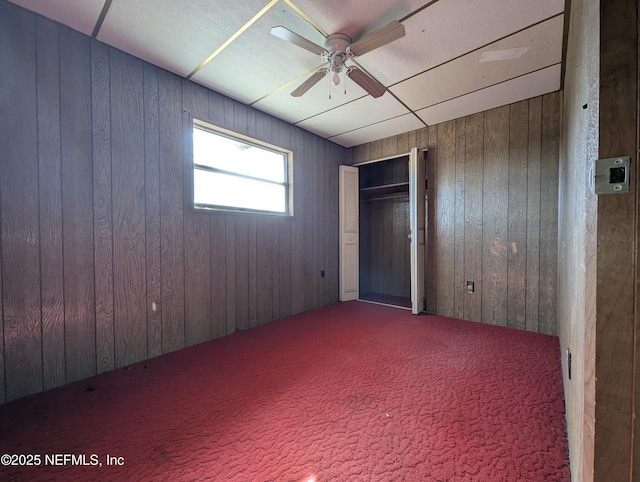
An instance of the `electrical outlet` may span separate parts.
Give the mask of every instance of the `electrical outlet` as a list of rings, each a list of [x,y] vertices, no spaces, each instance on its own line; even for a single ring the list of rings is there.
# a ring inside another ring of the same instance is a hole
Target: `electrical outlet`
[[[474,282],[472,281],[467,281],[466,284],[466,288],[468,293],[474,293],[475,289],[474,286]]]

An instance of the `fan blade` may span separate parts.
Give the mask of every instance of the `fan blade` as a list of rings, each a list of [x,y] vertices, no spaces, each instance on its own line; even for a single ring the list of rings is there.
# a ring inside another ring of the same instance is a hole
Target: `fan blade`
[[[313,53],[320,55],[324,54],[326,52],[324,48],[301,36],[282,26],[276,26],[271,29],[271,34],[277,37],[307,50]]]
[[[317,71],[294,90],[291,94],[294,97],[299,97],[306,93],[306,92],[323,78],[327,74],[327,69],[322,69]]]
[[[350,78],[366,91],[373,97],[376,98],[381,97],[386,91],[386,87],[378,81],[372,77],[368,75],[361,70],[355,67],[350,67],[347,74]]]
[[[385,26],[369,34],[355,42],[350,46],[350,50],[353,55],[358,56],[362,55],[405,36],[405,27],[399,21],[393,21]]]

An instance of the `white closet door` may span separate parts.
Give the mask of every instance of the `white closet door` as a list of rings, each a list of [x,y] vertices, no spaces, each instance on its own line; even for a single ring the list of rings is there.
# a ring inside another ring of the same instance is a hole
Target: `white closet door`
[[[340,231],[340,301],[356,300],[359,296],[359,236],[358,229],[359,225],[358,212],[359,193],[358,174],[358,168],[349,166],[339,166],[339,199],[340,209],[339,213]]]
[[[425,190],[425,162],[416,147],[411,149],[409,161],[409,188],[410,210],[410,234],[411,244],[410,248],[411,268],[411,292],[412,314],[418,314],[425,309],[424,267],[425,261]]]

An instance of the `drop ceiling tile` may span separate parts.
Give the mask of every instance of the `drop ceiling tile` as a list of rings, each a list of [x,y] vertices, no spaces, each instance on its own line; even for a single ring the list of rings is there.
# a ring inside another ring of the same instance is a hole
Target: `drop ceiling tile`
[[[70,27],[86,35],[91,35],[94,29],[104,4],[104,0],[59,0],[53,1],[31,0],[8,0],[15,4]]]
[[[343,105],[368,95],[365,91],[352,81],[347,80],[347,94],[344,93],[344,85],[332,86],[327,78],[320,81],[301,97],[295,98],[289,94],[306,79],[302,78],[300,80],[254,104],[256,108],[273,115],[293,124],[328,111],[336,109]],[[331,98],[328,97],[331,92]]]
[[[197,73],[191,79],[240,101],[250,104],[322,63],[321,57],[270,34],[271,27],[281,25],[321,46],[324,42],[324,37],[285,3],[281,1],[267,12]]]
[[[413,110],[421,109],[504,81],[561,62],[563,16],[558,16],[492,44],[485,48],[478,50],[395,85],[389,89]],[[518,48],[529,47],[529,50],[517,59],[481,63],[483,52]]]
[[[376,99],[370,96],[366,96],[298,123],[296,125],[326,138],[385,120],[394,117],[400,116],[409,112],[404,106],[388,93]]]
[[[427,125],[432,125],[473,114],[559,90],[561,67],[559,63],[553,66],[468,94],[421,110],[416,112]]]
[[[533,1],[529,0],[449,0],[436,2],[403,22],[407,33],[406,37],[397,41],[390,45],[371,52],[358,59],[361,63],[385,85],[391,85],[512,34],[563,12],[564,0]],[[558,30],[561,39],[563,25]]]
[[[177,74],[186,76],[227,40],[267,4],[268,0],[219,0],[213,3],[209,0],[138,0],[134,1],[113,1],[97,38],[106,43]]]
[[[390,119],[335,136],[329,138],[329,140],[347,148],[384,138],[423,128],[424,124],[413,114],[407,114]]]
[[[400,2],[396,0],[377,0],[373,2],[369,0],[325,0],[320,2],[316,0],[294,0],[295,4],[316,23],[329,34],[336,33],[343,33],[351,37],[354,41],[394,20],[399,20],[422,6],[426,2],[423,0],[407,0]]]

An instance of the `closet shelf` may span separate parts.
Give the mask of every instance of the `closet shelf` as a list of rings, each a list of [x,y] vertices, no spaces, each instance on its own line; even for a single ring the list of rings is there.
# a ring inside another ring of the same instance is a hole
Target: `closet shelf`
[[[370,187],[360,188],[360,195],[362,200],[366,200],[370,199],[374,197],[378,197],[387,196],[395,194],[408,194],[409,188],[409,183],[407,182],[388,184]]]

